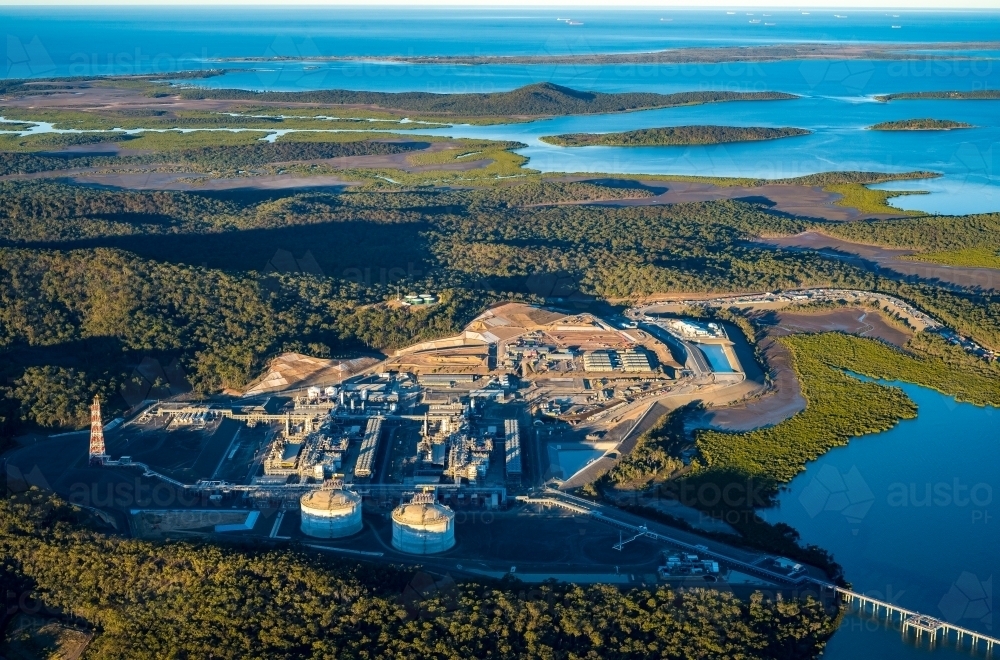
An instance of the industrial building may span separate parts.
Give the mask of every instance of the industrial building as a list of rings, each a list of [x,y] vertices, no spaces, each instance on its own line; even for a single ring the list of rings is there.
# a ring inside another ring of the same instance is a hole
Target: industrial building
[[[373,466],[378,444],[381,434],[381,430],[383,419],[382,417],[374,417],[369,419],[361,446],[359,455],[354,472],[355,476],[361,478],[367,478],[372,476]]]
[[[724,330],[721,325],[713,322],[703,323],[705,322],[679,319],[661,319],[660,323],[677,335],[686,339],[713,338],[727,338]]]
[[[718,561],[700,559],[698,555],[687,553],[678,553],[678,554],[666,556],[666,564],[658,568],[658,572],[661,578],[692,576],[715,575],[720,572]]]
[[[608,372],[614,370],[612,359],[612,352],[607,350],[596,350],[584,354],[583,362],[585,372]]]
[[[455,514],[450,508],[437,502],[433,493],[429,492],[416,493],[411,501],[400,505],[393,510],[392,515],[393,531],[392,544],[397,550],[411,554],[431,554],[443,552],[452,548],[455,544]]]
[[[363,526],[361,497],[355,493],[343,489],[341,482],[335,482],[332,487],[305,493],[300,499],[301,523],[300,530],[307,536],[326,539],[347,537],[360,532]]]
[[[627,372],[648,372],[652,370],[649,357],[645,351],[637,349],[628,349],[620,353],[620,358],[623,370]]]
[[[508,477],[520,477],[522,472],[521,459],[521,452],[519,432],[519,424],[517,420],[505,420],[505,447],[506,473]]]
[[[417,449],[421,471],[426,476],[433,474],[450,478],[456,483],[461,483],[463,479],[473,484],[486,475],[490,465],[490,457],[494,449],[493,439],[488,433],[484,435],[473,433],[468,418],[474,412],[475,399],[471,399],[468,409],[460,404],[442,404],[433,406],[425,416]]]
[[[311,478],[321,482],[342,467],[343,458],[348,449],[349,439],[345,436],[334,437],[331,423],[328,419],[316,431],[304,432],[309,426],[293,427],[290,421],[286,421],[284,434],[277,435],[264,462],[264,474],[270,476],[291,476],[296,475],[302,479]]]
[[[440,386],[451,387],[457,384],[469,385],[475,382],[478,377],[476,374],[464,373],[453,373],[451,374],[420,374],[417,378],[419,384],[426,386]]]

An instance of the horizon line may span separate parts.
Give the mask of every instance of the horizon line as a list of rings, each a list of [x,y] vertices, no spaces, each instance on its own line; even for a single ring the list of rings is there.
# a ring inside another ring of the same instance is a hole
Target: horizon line
[[[210,2],[195,0],[153,0],[136,2],[132,0],[85,0],[77,2],[62,0],[0,0],[0,7],[25,7],[72,8],[103,7],[154,8],[230,7],[289,8],[341,7],[460,8],[466,10],[495,9],[511,9],[535,11],[574,8],[584,10],[609,12],[626,10],[698,11],[753,8],[763,10],[780,10],[801,12],[831,10],[848,10],[868,13],[889,10],[919,13],[930,12],[951,13],[973,11],[985,11],[1000,12],[1000,4],[995,0],[961,0],[957,3],[940,4],[936,2],[914,7],[914,0],[889,0],[884,4],[873,6],[863,0],[812,0],[802,3],[789,0],[775,4],[741,0],[722,2],[707,0],[699,5],[685,4],[665,4],[656,0],[634,0],[610,9],[604,0],[549,0],[542,5],[530,0],[484,0],[473,5],[465,0],[298,0],[290,4],[279,3],[274,0],[214,0]]]

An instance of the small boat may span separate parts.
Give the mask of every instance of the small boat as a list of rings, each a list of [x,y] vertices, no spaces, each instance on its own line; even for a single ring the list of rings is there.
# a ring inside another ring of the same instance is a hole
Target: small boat
[[[760,21],[759,19],[753,19],[748,22],[752,24],[756,24],[760,23]]]
[[[767,26],[775,26],[776,24],[777,23],[769,22],[771,23],[765,22],[764,25]]]
[[[835,14],[834,17],[839,19],[848,18],[846,17],[848,16],[844,15]]]
[[[580,26],[585,24],[582,22],[576,21],[572,21],[572,20],[567,22],[568,25],[576,26]]]
[[[663,22],[672,22],[673,19],[671,18],[660,18],[660,21]]]
[[[903,26],[897,25],[892,25],[891,28],[894,29],[899,29]]]
[[[736,12],[731,12],[731,11],[729,12],[725,12],[729,15],[734,15],[735,13]]]

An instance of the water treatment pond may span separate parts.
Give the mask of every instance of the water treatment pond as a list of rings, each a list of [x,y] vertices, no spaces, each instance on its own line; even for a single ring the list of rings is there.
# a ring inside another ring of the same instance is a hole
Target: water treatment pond
[[[714,344],[698,344],[697,346],[706,357],[713,371],[717,373],[733,373],[734,370],[722,346]]]

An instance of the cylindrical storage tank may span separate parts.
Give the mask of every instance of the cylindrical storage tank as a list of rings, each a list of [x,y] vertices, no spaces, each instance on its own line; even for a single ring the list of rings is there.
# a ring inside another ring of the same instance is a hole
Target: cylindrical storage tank
[[[392,546],[398,550],[412,554],[432,554],[446,551],[455,545],[454,512],[449,508],[436,502],[412,502],[398,506],[392,513],[393,527]]]
[[[304,494],[300,499],[301,519],[301,531],[308,536],[319,538],[339,538],[349,536],[361,531],[363,525],[361,497],[352,492],[343,490],[319,490]]]

